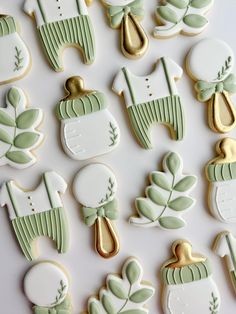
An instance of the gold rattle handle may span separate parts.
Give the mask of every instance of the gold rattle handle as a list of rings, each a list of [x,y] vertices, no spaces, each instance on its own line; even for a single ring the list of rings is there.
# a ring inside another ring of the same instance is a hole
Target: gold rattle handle
[[[209,106],[208,112],[209,118],[209,124],[212,130],[216,132],[225,133],[231,131],[236,125],[236,111],[233,104],[231,100],[228,92],[224,91],[222,93],[218,92],[215,93],[210,101]]]
[[[113,223],[108,218],[104,217],[98,217],[95,224],[95,244],[96,250],[101,257],[106,258],[110,258],[118,254],[120,248],[119,239],[115,230]]]
[[[121,28],[121,48],[124,55],[131,58],[136,59],[142,56],[146,51],[148,47],[148,38],[142,27],[136,17],[131,13],[128,13],[130,14],[125,15],[122,21]]]

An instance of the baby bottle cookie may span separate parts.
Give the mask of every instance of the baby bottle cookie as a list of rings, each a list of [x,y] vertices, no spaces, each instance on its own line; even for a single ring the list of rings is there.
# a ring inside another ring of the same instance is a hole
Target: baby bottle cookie
[[[151,133],[150,135],[151,128],[154,123],[159,123],[167,125],[170,129],[172,138],[176,140],[183,140],[185,126],[184,119],[184,112],[179,94],[177,89],[175,80],[182,77],[183,71],[174,61],[169,58],[163,57],[157,61],[154,71],[151,74],[143,76],[137,76],[125,67],[118,72],[113,83],[113,91],[120,96],[123,96],[127,109],[131,125],[138,140],[143,148],[148,149],[152,148]]]
[[[32,260],[36,258],[34,243],[37,238],[41,236],[45,236],[51,238],[56,244],[58,253],[65,253],[68,249],[69,232],[65,212],[60,195],[66,191],[67,185],[63,178],[55,172],[52,171],[43,173],[40,184],[33,190],[24,189],[13,180],[6,182],[1,186],[0,193],[0,205],[7,207],[9,214],[9,218],[13,227],[16,237],[23,253],[28,260]]]
[[[124,55],[128,58],[136,59],[142,57],[148,49],[149,41],[147,36],[140,23],[140,21],[144,16],[144,0],[102,0],[107,8],[107,13],[110,23],[110,27],[117,29],[119,28],[121,32],[121,50]]]
[[[183,163],[181,158],[178,154],[170,152],[164,157],[163,164],[163,172],[159,171],[154,171],[150,173],[150,177],[151,185],[147,187],[145,191],[146,197],[138,197],[135,201],[135,205],[138,215],[130,217],[130,224],[141,227],[153,227],[157,226],[166,229],[178,229],[185,226],[185,222],[182,217],[183,213],[193,207],[196,200],[189,196],[189,194],[196,185],[197,181],[197,177],[193,175],[185,175],[182,173],[183,169]]]
[[[161,38],[165,38],[174,36],[180,33],[192,36],[196,35],[202,32],[207,27],[209,23],[206,17],[208,12],[214,4],[214,0],[168,0],[164,1],[160,0],[160,4],[157,8],[156,13],[158,24],[154,29],[154,37]]]
[[[7,15],[0,15],[0,52],[1,56],[0,63],[0,84],[8,83],[19,79],[26,75],[30,68],[31,63],[31,59],[29,51],[23,40],[21,38],[18,31],[17,23],[14,17]]]
[[[66,97],[57,104],[56,111],[57,118],[61,121],[61,140],[63,148],[67,155],[74,159],[83,160],[95,157],[109,152],[115,149],[119,143],[120,137],[120,131],[117,122],[107,108],[108,104],[106,97],[103,93],[95,90],[86,90],[84,86],[84,80],[80,77],[71,77],[65,82]]]
[[[100,289],[98,296],[94,296],[90,297],[88,301],[88,305],[87,314],[103,314],[110,313],[119,314],[117,313],[123,314],[127,313],[148,314],[149,310],[144,305],[151,299],[155,292],[155,290],[149,283],[142,281],[143,273],[143,269],[141,265],[137,259],[132,257],[127,260],[123,266],[121,276],[116,274],[109,274],[106,279],[106,286]]]
[[[72,307],[70,298],[69,293],[69,280],[67,275],[61,266],[53,262],[49,261],[44,261],[33,266],[26,274],[24,280],[24,291],[26,296],[30,302],[34,305],[32,309],[34,314],[72,314]]]
[[[86,3],[90,4],[91,1],[79,0],[62,0],[58,1],[38,0],[25,0],[24,9],[25,12],[36,20],[38,34],[51,67],[56,71],[63,71],[62,56],[63,50],[67,47],[77,47],[82,52],[84,63],[90,64],[94,61],[95,47],[94,33],[90,17],[89,17]]]
[[[201,313],[208,314],[215,314],[219,313],[220,305],[220,296],[216,285],[212,277],[212,272],[210,264],[207,258],[199,254],[192,253],[192,247],[190,243],[184,240],[179,240],[173,243],[172,248],[174,258],[166,262],[162,267],[161,274],[163,285],[162,303],[164,314],[197,314]]]
[[[200,42],[193,46],[188,55],[186,61],[186,65],[190,76],[196,81],[195,88],[197,92],[197,98],[199,101],[208,103],[208,120],[209,126],[213,131],[223,133],[231,131],[236,125],[236,111],[231,99],[230,95],[236,92],[236,77],[232,72],[234,64],[234,55],[230,47],[223,41],[216,39],[202,39]]]
[[[221,221],[229,223],[236,222],[236,202],[235,198],[236,180],[236,140],[230,138],[226,138],[219,141],[216,146],[216,151],[218,156],[209,162],[206,166],[206,175],[209,182],[208,202],[210,210],[215,217]]]
[[[0,108],[0,166],[9,165],[18,169],[23,169],[29,167],[38,161],[32,152],[43,142],[43,135],[36,128],[41,124],[43,117],[42,109],[36,108],[27,108],[27,100],[23,91],[16,87],[11,87],[6,94],[6,108]]]
[[[109,258],[115,256],[119,251],[119,240],[113,223],[118,217],[118,205],[115,196],[117,189],[117,182],[114,173],[105,165],[98,163],[93,163],[81,169],[76,176],[74,180],[73,187],[74,194],[77,200],[82,206],[82,212],[85,224],[89,227],[95,225],[95,248],[99,255],[105,258]]]

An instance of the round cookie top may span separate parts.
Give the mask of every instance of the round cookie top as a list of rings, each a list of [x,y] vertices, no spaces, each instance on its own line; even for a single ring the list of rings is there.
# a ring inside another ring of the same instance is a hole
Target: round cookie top
[[[113,172],[106,165],[98,163],[93,163],[81,169],[76,176],[74,180],[73,187],[74,194],[78,202],[83,205],[87,207],[97,208],[105,204],[113,199],[115,194],[117,190],[117,184],[115,176]]]
[[[37,264],[30,269],[25,276],[24,281],[24,291],[29,301],[35,305],[42,307],[53,307],[63,302],[68,292],[69,284],[67,276],[61,268],[55,264],[50,262],[42,262]]]
[[[211,38],[207,38],[202,40],[192,47],[187,57],[187,68],[190,75],[196,80],[202,80],[208,82],[218,82],[223,80],[231,73],[234,63],[234,57],[232,49],[223,41],[216,39]]]

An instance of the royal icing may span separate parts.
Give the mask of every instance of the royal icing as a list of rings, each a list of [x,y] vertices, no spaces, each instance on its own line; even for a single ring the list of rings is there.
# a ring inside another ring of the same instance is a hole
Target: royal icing
[[[111,27],[116,28],[120,28],[121,32],[121,40],[120,38],[121,45],[121,49],[124,55],[129,58],[136,59],[142,57],[148,49],[149,42],[148,38],[139,21],[144,18],[144,0],[103,0],[103,1],[107,8],[107,13],[110,23]]]
[[[17,24],[16,19],[12,17],[7,15],[0,15],[0,49],[1,53],[0,68],[0,84],[8,83],[19,79],[23,77],[29,70],[31,64],[31,60],[30,53],[24,42],[20,36],[17,30]]]
[[[53,262],[49,261],[45,261],[37,264],[30,269],[26,274],[24,278],[24,291],[26,296],[33,305],[34,303],[33,310],[35,314],[57,313],[70,314],[72,313],[72,309],[69,294],[69,281],[67,276],[63,269],[58,265]]]
[[[33,190],[27,190],[22,188],[13,180],[6,182],[1,186],[0,193],[0,205],[8,208],[9,215],[15,234],[23,253],[28,260],[32,260],[36,258],[35,251],[33,247],[33,243],[36,238],[40,236],[47,236],[56,242],[58,253],[65,253],[68,248],[68,231],[67,222],[60,194],[65,193],[67,185],[63,178],[56,173],[51,171],[43,174],[41,181],[37,188]]]
[[[234,55],[230,47],[224,42],[220,40],[207,38],[202,40],[192,47],[187,57],[186,65],[190,76],[196,81],[195,87],[197,94],[197,99],[202,102],[209,102],[208,117],[208,122],[210,127],[213,131],[223,133],[231,131],[236,125],[236,110],[231,100],[230,95],[236,92],[236,76],[232,72],[234,64]]]
[[[181,217],[184,211],[188,210],[193,207],[196,200],[189,196],[190,191],[196,186],[197,181],[197,177],[193,175],[182,175],[183,163],[181,158],[178,154],[170,152],[164,157],[163,164],[163,168],[164,172],[154,171],[150,173],[150,177],[151,185],[147,187],[145,191],[146,197],[140,197],[135,199],[135,205],[138,216],[132,216],[129,222],[133,225],[143,227],[151,227],[158,226],[164,229],[177,229],[185,226],[185,222]]]
[[[95,47],[94,34],[91,20],[88,14],[85,0],[60,0],[60,4],[57,0],[52,1],[42,0],[25,0],[24,11],[31,16],[35,17],[37,25],[37,30],[45,51],[47,57],[50,64],[55,71],[63,71],[62,58],[63,49],[69,46],[76,46],[82,51],[84,63],[90,64],[94,61]]]
[[[43,115],[42,110],[37,108],[27,108],[27,100],[25,94],[20,88],[13,87],[8,90],[6,97],[6,108],[0,108],[0,166],[7,165],[7,164],[15,168],[22,169],[29,167],[38,161],[32,153],[32,151],[40,145],[43,139],[43,135],[36,129],[42,121]]]
[[[208,314],[215,314],[219,313],[220,305],[220,296],[216,285],[212,277],[212,272],[210,264],[207,258],[199,254],[192,253],[192,247],[190,243],[184,240],[178,240],[172,245],[172,249],[174,256],[174,258],[166,262],[162,267],[161,272],[161,276],[163,284],[163,293],[162,298],[163,312],[166,314],[197,314],[201,313]]]
[[[235,206],[236,202],[235,198],[236,178],[236,141],[230,138],[226,138],[219,141],[216,145],[216,151],[219,156],[212,160],[207,164],[205,169],[207,178],[209,182],[208,203],[211,211],[214,216],[221,221],[231,223],[236,221],[236,211]]]
[[[134,74],[126,68],[122,68],[115,77],[113,84],[113,91],[119,95],[123,95],[125,103],[127,108],[130,121],[136,136],[143,148],[148,149],[152,148],[150,130],[153,123],[164,123],[170,128],[172,137],[177,140],[182,140],[184,133],[184,114],[183,109],[176,85],[175,80],[181,78],[183,71],[172,59],[164,57],[158,60],[154,70],[150,75],[142,76],[138,76]]]
[[[117,182],[114,173],[106,165],[98,163],[93,163],[81,169],[76,176],[74,180],[73,187],[74,194],[77,200],[82,206],[82,212],[85,224],[90,227],[90,226],[95,225],[95,246],[98,253],[105,258],[109,258],[115,255],[119,252],[119,240],[112,221],[116,220],[118,217],[118,206],[115,197],[117,189]]]
[[[107,100],[104,94],[98,91],[90,90],[85,90],[83,78],[78,77],[70,77],[65,84],[65,89],[67,93],[66,97],[58,103],[56,110],[56,114],[61,123],[61,140],[63,148],[67,155],[74,159],[83,160],[95,157],[109,152],[113,150],[118,146],[120,138],[120,131],[117,122],[107,108]]]
[[[214,0],[167,0],[162,4],[157,7],[156,14],[159,25],[154,28],[154,37],[161,38],[170,37],[176,35],[180,33],[190,35],[196,35],[200,33],[207,27],[209,23],[206,17],[207,13],[214,4]]]
[[[109,274],[106,279],[106,287],[100,289],[98,297],[90,297],[88,301],[88,306],[87,313],[92,314],[101,314],[112,313],[116,314],[133,313],[141,313],[145,314],[149,313],[148,309],[144,307],[147,302],[151,299],[155,292],[155,289],[151,285],[146,282],[144,283],[142,280],[143,275],[143,271],[142,267],[137,259],[132,257],[127,260],[123,266],[122,271],[121,277],[118,275]]]

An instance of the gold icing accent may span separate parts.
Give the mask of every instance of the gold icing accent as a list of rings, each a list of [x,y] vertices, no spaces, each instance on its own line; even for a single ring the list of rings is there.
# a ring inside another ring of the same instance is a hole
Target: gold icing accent
[[[226,138],[219,140],[216,145],[216,151],[218,155],[219,156],[211,160],[208,164],[222,164],[236,162],[236,140],[235,140],[231,138]]]
[[[233,104],[227,91],[223,91],[222,93],[218,92],[215,93],[209,102],[208,113],[209,121],[209,125],[210,127],[213,131],[223,133],[231,131],[236,125],[236,111]]]
[[[206,262],[206,258],[200,254],[192,253],[192,244],[185,240],[178,240],[173,243],[172,248],[172,252],[173,250],[174,257],[165,264],[165,267],[172,268],[179,268],[193,264],[202,262]]]
[[[85,0],[87,6],[90,6],[92,4],[93,0]]]
[[[101,256],[104,258],[110,258],[118,254],[120,247],[119,243],[119,239],[116,232],[113,224],[108,218],[104,217],[98,217],[95,224],[95,244],[96,250],[99,254]]]
[[[73,76],[75,77],[70,77],[65,83],[64,89],[65,87],[66,94],[65,98],[62,100],[71,100],[75,99],[80,98],[89,94],[91,94],[95,91],[93,90],[86,90],[84,87],[84,79],[79,76]]]

